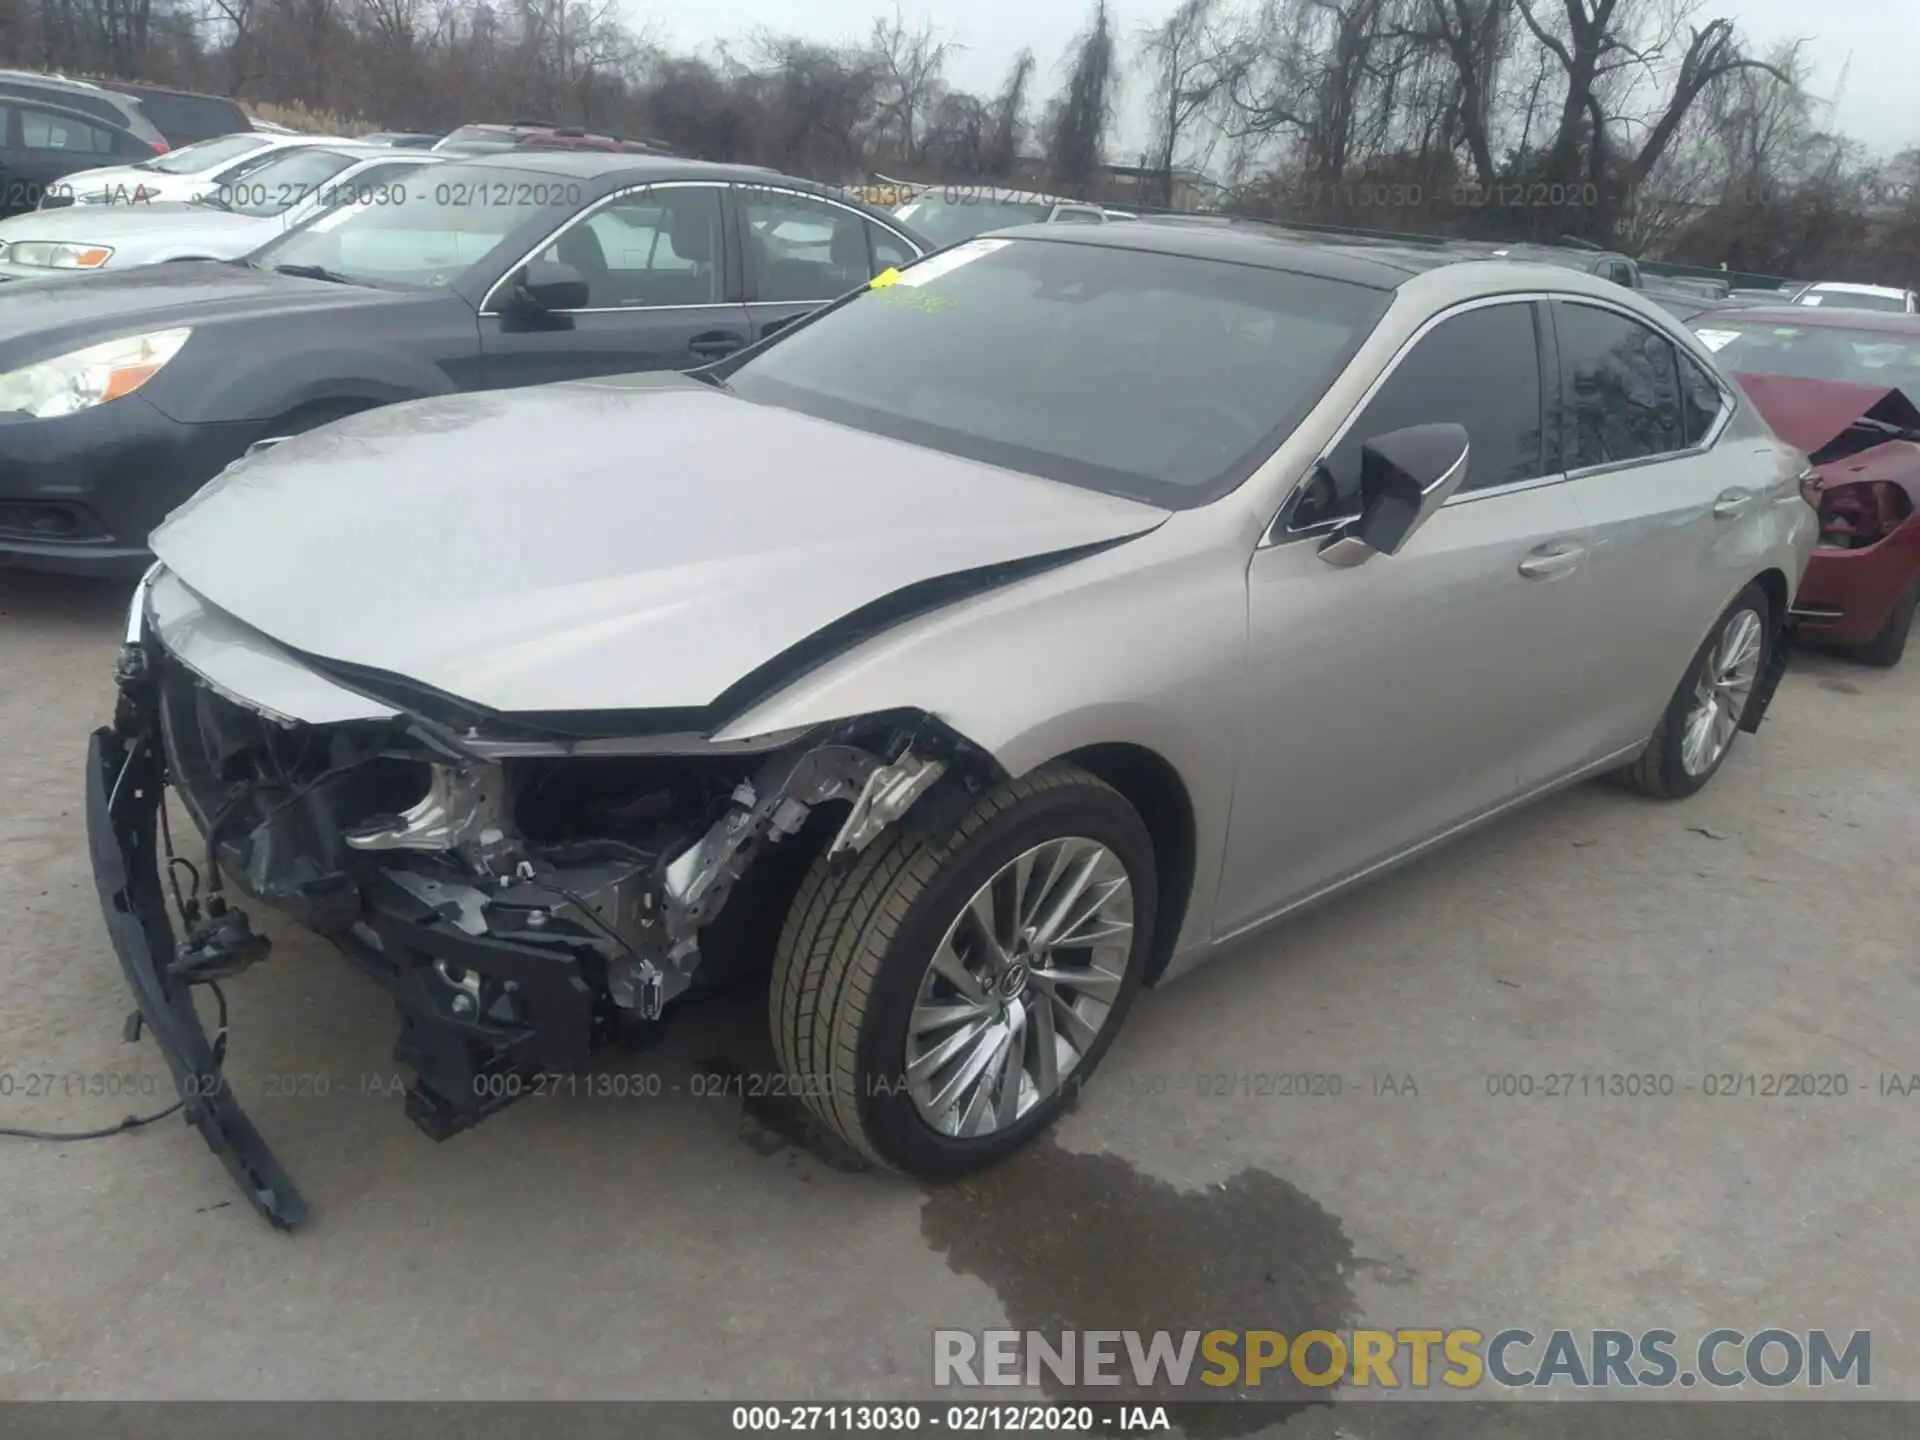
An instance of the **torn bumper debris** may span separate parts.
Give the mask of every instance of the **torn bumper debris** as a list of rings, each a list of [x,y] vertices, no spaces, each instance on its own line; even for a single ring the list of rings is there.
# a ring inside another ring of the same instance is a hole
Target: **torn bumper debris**
[[[307,1205],[221,1079],[224,1027],[220,1039],[210,1042],[193,1002],[190,986],[175,973],[178,952],[166,909],[157,862],[157,818],[163,795],[164,777],[156,727],[137,730],[130,740],[105,727],[90,737],[87,766],[86,808],[89,849],[110,939],[139,1008],[127,1027],[130,1039],[143,1027],[152,1036],[172,1074],[188,1121],[196,1127],[258,1212],[278,1229],[291,1229],[305,1219]]]
[[[227,892],[262,903],[321,934],[390,990],[400,1018],[395,1058],[412,1071],[405,1113],[433,1139],[450,1138],[532,1090],[525,1078],[581,1071],[603,1044],[656,1026],[676,1003],[753,961],[730,950],[749,926],[719,924],[737,893],[743,914],[766,906],[754,880],[770,847],[851,860],[952,772],[966,793],[984,783],[992,763],[931,718],[916,712],[854,720],[751,751],[704,751],[681,734],[652,754],[643,738],[628,753],[580,752],[576,740],[458,734],[409,712],[311,725],[256,707],[210,683],[169,651],[136,613],[121,658],[116,722],[90,739],[88,829],[104,915],[143,1019],[165,1055],[191,1119],[264,1216],[284,1230],[299,1224],[306,1206],[220,1078],[226,1029],[209,1042],[192,991],[227,979],[266,957],[270,946]],[[176,852],[164,808],[170,790],[194,823],[205,855]],[[180,940],[167,914],[169,894],[180,917]],[[191,896],[172,881],[190,875]]]

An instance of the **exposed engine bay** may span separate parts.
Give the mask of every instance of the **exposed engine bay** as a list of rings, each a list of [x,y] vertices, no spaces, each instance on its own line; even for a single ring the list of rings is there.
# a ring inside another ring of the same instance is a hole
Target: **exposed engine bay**
[[[151,641],[123,653],[120,733],[158,727],[167,779],[202,833],[204,862],[178,856],[161,817],[165,867],[187,936],[171,969],[183,985],[216,981],[266,957],[268,943],[221,893],[226,884],[321,933],[394,991],[402,1028],[394,1056],[414,1072],[408,1116],[435,1139],[462,1131],[530,1089],[495,1077],[579,1070],[604,1042],[654,1026],[673,1003],[768,962],[791,888],[820,853],[845,865],[947,777],[955,797],[975,794],[995,773],[992,760],[926,714],[908,713],[854,719],[750,753],[716,753],[687,736],[589,744],[458,734],[414,715],[316,726],[279,720],[226,697]]]

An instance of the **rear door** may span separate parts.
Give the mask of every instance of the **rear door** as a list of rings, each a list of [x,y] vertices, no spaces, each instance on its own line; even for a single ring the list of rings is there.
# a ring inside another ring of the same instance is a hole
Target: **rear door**
[[[1572,493],[1593,536],[1595,600],[1608,623],[1595,633],[1589,659],[1596,685],[1596,716],[1609,743],[1622,746],[1649,735],[1695,652],[1726,604],[1763,567],[1765,554],[1760,518],[1774,460],[1766,440],[1717,443],[1735,402],[1732,393],[1667,336],[1628,311],[1597,301],[1567,299],[1552,305]]]
[[[607,197],[565,222],[499,283],[482,304],[480,321],[486,383],[495,386],[534,384],[586,376],[697,367],[746,346],[749,334],[748,312],[741,300],[735,249],[729,244],[721,182],[671,182],[639,187]],[[573,268],[588,282],[588,302],[580,308],[531,319],[503,313],[503,301],[530,260],[558,261]]]
[[[90,120],[73,111],[10,101],[0,103],[5,119],[4,181],[0,207],[10,214],[36,208],[47,188],[63,176],[133,158],[151,157],[152,152],[126,132]]]
[[[908,263],[920,253],[905,236],[847,205],[774,184],[735,185],[733,192],[753,339],[758,340],[863,284],[882,271]]]
[[[1581,734],[1590,688],[1584,674],[1583,637],[1595,624],[1583,521],[1555,464],[1552,397],[1542,376],[1543,302],[1506,297],[1467,304],[1438,317],[1404,349],[1323,458],[1324,482],[1298,491],[1248,568],[1249,671],[1229,844],[1218,903],[1218,934],[1232,933],[1460,825],[1567,769],[1587,745]],[[1399,553],[1343,570],[1317,558],[1319,542],[1354,512],[1363,442],[1406,425],[1460,423],[1469,435],[1468,474],[1460,489]]]

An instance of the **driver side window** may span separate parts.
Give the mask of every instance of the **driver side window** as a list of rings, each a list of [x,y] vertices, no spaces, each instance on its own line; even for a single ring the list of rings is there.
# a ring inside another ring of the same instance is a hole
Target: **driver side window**
[[[1469,436],[1468,468],[1460,493],[1538,478],[1548,473],[1543,442],[1543,407],[1534,308],[1528,301],[1479,307],[1440,322],[1404,356],[1294,501],[1288,527],[1298,529],[1359,514],[1361,447],[1373,437],[1408,426],[1448,422],[1462,424]]]
[[[617,200],[567,228],[539,258],[571,265],[588,283],[587,309],[617,309],[715,304],[721,300],[721,195],[718,186],[671,186],[645,191]]]

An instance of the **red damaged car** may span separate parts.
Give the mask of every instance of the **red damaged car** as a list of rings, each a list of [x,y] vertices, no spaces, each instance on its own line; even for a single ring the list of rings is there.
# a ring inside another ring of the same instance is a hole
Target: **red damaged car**
[[[1694,317],[1691,324],[1784,441],[1808,453],[1816,470],[1806,489],[1820,516],[1820,547],[1806,570],[1791,616],[1799,636],[1809,642],[1845,647],[1870,664],[1893,666],[1902,657],[1920,600],[1920,387],[1920,315],[1798,307],[1718,310]]]

